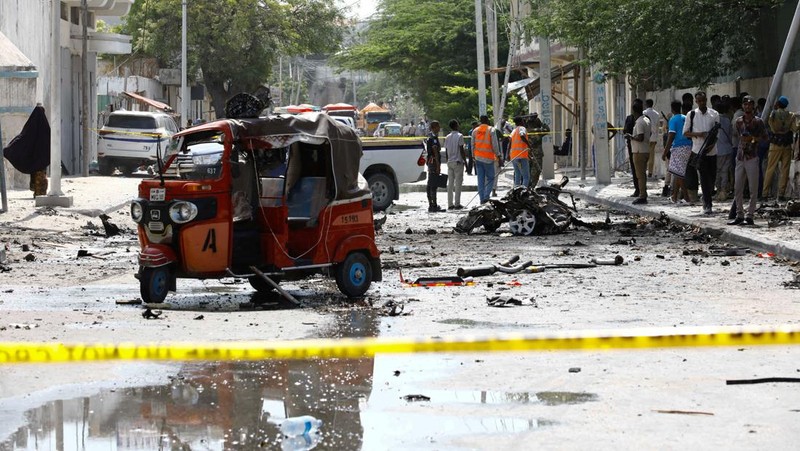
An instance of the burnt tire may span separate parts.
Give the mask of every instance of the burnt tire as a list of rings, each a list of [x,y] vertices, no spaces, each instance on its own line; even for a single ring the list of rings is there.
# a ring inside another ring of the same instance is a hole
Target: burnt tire
[[[370,286],[372,279],[372,269],[370,261],[365,254],[358,252],[353,252],[347,256],[343,262],[337,265],[335,275],[337,286],[342,293],[350,298],[357,298],[363,296]]]
[[[275,287],[271,285],[258,275],[248,277],[248,281],[255,290],[260,293],[267,293],[275,290]],[[278,276],[269,276],[277,285],[281,282],[281,278]]]
[[[381,172],[368,175],[367,180],[369,188],[372,193],[374,211],[383,211],[391,205],[396,195],[396,188],[391,176]]]
[[[167,266],[152,268],[143,268],[140,274],[140,293],[144,303],[160,303],[164,301],[169,291],[171,274]]]

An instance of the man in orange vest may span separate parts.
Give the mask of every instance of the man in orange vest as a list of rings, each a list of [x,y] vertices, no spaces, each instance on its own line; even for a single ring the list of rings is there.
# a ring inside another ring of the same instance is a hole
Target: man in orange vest
[[[528,186],[530,180],[529,157],[529,144],[526,129],[522,117],[517,116],[513,118],[516,128],[511,132],[510,141],[510,157],[514,170],[514,186]]]
[[[483,114],[480,118],[480,125],[473,130],[471,134],[472,150],[476,171],[479,197],[481,205],[489,200],[495,177],[495,160],[499,160],[500,146],[495,133],[494,128],[489,125],[489,117]]]

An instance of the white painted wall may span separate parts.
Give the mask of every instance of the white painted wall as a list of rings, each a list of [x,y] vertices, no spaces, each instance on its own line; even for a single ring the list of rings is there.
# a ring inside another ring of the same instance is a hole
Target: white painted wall
[[[31,109],[37,101],[49,106],[49,88],[50,72],[48,68],[51,43],[50,34],[50,0],[0,0],[0,29],[35,65],[39,71],[39,77],[37,81],[36,98]],[[64,42],[68,42],[68,27],[62,27]]]
[[[118,77],[112,77],[102,76],[97,78],[97,91],[98,95],[106,95],[117,96],[126,91],[131,91],[155,100],[162,100],[163,95],[163,91],[161,83],[153,79],[138,76]]]

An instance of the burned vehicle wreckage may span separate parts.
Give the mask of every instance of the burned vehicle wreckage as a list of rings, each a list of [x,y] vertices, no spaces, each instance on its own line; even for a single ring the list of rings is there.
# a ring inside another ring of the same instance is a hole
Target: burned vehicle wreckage
[[[576,217],[577,210],[572,195],[561,190],[570,180],[564,176],[560,183],[545,187],[539,187],[532,189],[522,186],[513,187],[501,200],[491,199],[486,203],[472,209],[458,221],[455,227],[456,232],[469,234],[481,227],[489,233],[493,233],[502,225],[507,222],[512,233],[516,235],[546,235],[563,233],[572,225],[586,227],[592,229],[597,228],[600,224],[589,223],[582,221]],[[562,194],[570,195],[572,206],[559,199]]]

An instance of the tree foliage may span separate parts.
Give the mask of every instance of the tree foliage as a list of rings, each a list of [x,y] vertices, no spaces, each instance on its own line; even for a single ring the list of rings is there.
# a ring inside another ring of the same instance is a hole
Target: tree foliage
[[[347,69],[386,73],[397,85],[399,92],[408,92],[427,112],[429,117],[445,121],[451,118],[469,118],[477,114],[477,96],[470,103],[468,91],[448,87],[476,88],[477,84],[475,40],[474,0],[454,0],[447,2],[436,0],[382,0],[374,17],[361,37],[360,42],[343,51],[335,60],[341,66]],[[504,21],[498,17],[498,32],[500,64],[504,64],[508,46],[502,25]]]
[[[218,115],[222,115],[225,100],[232,95],[244,91],[251,92],[267,81],[279,55],[313,54],[337,50],[342,37],[342,16],[332,0],[191,0],[187,8],[187,29],[189,80],[200,71],[205,85],[212,99],[213,106]],[[181,48],[181,0],[139,0],[133,4],[125,24],[125,31],[133,37],[133,48],[136,53],[157,58],[164,67],[180,68]]]
[[[783,0],[677,0],[666,2],[647,0],[582,0],[530,0],[533,12],[527,22],[531,35],[543,35],[586,50],[588,61],[612,72],[629,74],[635,84],[647,89],[661,89],[673,86],[706,86],[715,77],[732,73],[747,62],[755,48],[755,31],[759,27],[758,19],[763,8],[780,5]]]

